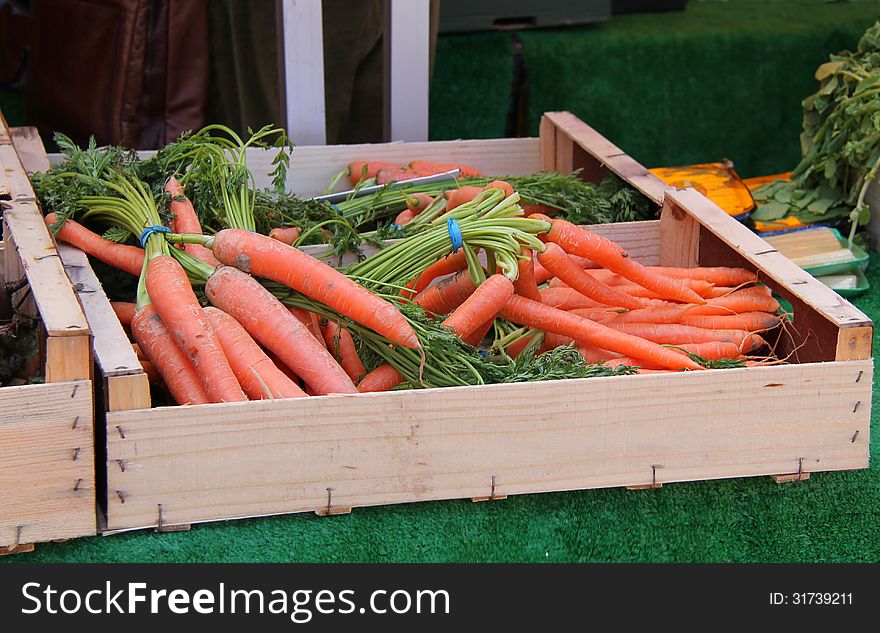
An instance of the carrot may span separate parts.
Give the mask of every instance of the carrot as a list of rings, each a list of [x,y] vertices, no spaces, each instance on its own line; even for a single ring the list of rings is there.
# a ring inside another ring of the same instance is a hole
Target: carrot
[[[133,318],[137,310],[137,307],[135,303],[122,302],[110,302],[111,307],[122,325],[126,325],[130,326]]]
[[[193,365],[184,353],[174,342],[171,335],[153,305],[147,305],[137,312],[132,320],[132,334],[140,348],[161,376],[166,387],[177,404],[203,404],[211,401]]]
[[[640,313],[648,310],[638,310],[621,313],[614,309],[610,308],[600,309],[602,308],[577,308],[568,311],[571,313],[597,322],[604,323],[611,320],[617,320],[623,314]],[[657,322],[653,320],[649,322]]]
[[[416,294],[421,292],[430,285],[431,282],[438,277],[464,270],[467,266],[467,261],[464,249],[460,249],[436,261],[427,268],[417,277],[406,286],[413,289]]]
[[[205,390],[212,402],[231,402],[247,400],[229,364],[217,336],[214,332],[195,295],[183,267],[172,256],[160,255],[150,260],[146,268],[146,290],[157,312],[170,331],[175,342],[186,354],[202,381]]]
[[[633,309],[643,307],[644,303],[638,299],[605,285],[586,272],[581,269],[568,258],[562,248],[551,242],[546,245],[546,249],[538,255],[538,261],[548,270],[581,294],[602,304]]]
[[[535,265],[533,252],[528,249],[523,249],[522,254],[526,258],[517,260],[519,272],[517,280],[513,283],[516,293],[536,301],[541,301],[541,298],[535,277]]]
[[[375,178],[380,170],[387,169],[399,169],[403,167],[401,164],[381,161],[356,161],[349,164],[349,177],[353,185],[358,184],[362,178],[365,179]]]
[[[540,351],[547,351],[558,347],[571,345],[575,343],[573,338],[553,332],[544,332],[544,340]]]
[[[763,312],[745,312],[734,315],[724,315],[720,316],[684,314],[680,320],[680,324],[709,329],[735,329],[756,332],[769,330],[777,326],[780,322],[780,316]]]
[[[404,378],[394,367],[389,364],[382,364],[364,376],[364,377],[358,384],[357,389],[360,393],[387,391],[403,382]]]
[[[632,311],[620,312],[607,310],[603,312],[596,309],[576,309],[571,311],[588,318],[607,320],[613,320],[617,323],[679,323],[690,306],[689,304],[676,304],[667,306],[654,306]]]
[[[143,269],[144,257],[144,250],[138,247],[116,243],[104,238],[71,219],[66,219],[56,234],[55,238],[77,247],[87,254],[107,264],[136,276],[140,276]],[[50,226],[56,222],[56,216],[53,212],[44,217],[46,224]]]
[[[406,225],[412,221],[415,217],[415,215],[410,209],[405,209],[398,214],[395,219],[394,224],[401,227]]]
[[[746,293],[742,291],[737,291],[722,297],[708,299],[705,305],[691,307],[687,312],[687,316],[704,315],[728,315],[749,312],[776,312],[780,307],[778,301],[771,296],[754,292]]]
[[[563,310],[569,310],[579,308],[605,308],[609,307],[586,297],[572,288],[545,288],[540,290],[542,302],[548,306]]]
[[[440,164],[422,160],[414,160],[409,164],[409,168],[422,176],[433,175],[450,171],[456,168],[460,170],[459,178],[481,177],[482,173],[478,170],[469,166],[461,164]]]
[[[274,354],[318,394],[337,393],[355,393],[356,389],[350,378],[326,349],[290,311],[254,278],[232,267],[218,268],[208,280],[205,287],[205,292],[210,302],[237,320],[259,344]]]
[[[622,248],[607,239],[564,220],[551,220],[545,216],[536,215],[530,216],[552,222],[551,230],[546,234],[546,239],[559,245],[567,252],[588,258],[600,265],[631,280],[639,285],[655,292],[663,298],[689,303],[702,304],[706,301],[679,280],[667,277],[642,265],[630,258]]]
[[[459,306],[474,292],[476,288],[467,271],[463,270],[448,278],[443,280],[436,284],[427,288],[414,298],[413,302],[428,312],[438,315],[447,314]]]
[[[468,295],[458,307],[443,321],[443,325],[453,330],[463,339],[468,338],[482,327],[489,320],[490,325],[495,316],[513,294],[513,283],[503,275],[497,274],[490,277]],[[368,374],[358,385],[358,391],[387,391],[403,381],[403,376],[388,364],[383,364]]]
[[[469,335],[462,337],[463,342],[476,347],[480,344],[495,321],[495,317],[493,316],[485,321],[484,323],[479,326]]]
[[[434,202],[435,198],[426,193],[415,193],[406,195],[406,203],[407,209],[411,211],[414,215],[417,215],[423,211]]]
[[[737,286],[758,281],[757,273],[742,268],[726,267],[704,267],[686,268],[651,266],[650,270],[666,276],[681,279],[697,279],[704,280],[719,286]]]
[[[147,376],[149,384],[156,386],[161,386],[164,384],[160,375],[154,364],[148,360],[139,359],[143,370]]]
[[[144,353],[140,346],[136,343],[132,343],[132,349],[136,355],[139,360],[148,360],[147,356]]]
[[[533,260],[534,273],[536,284],[540,285],[552,280],[554,278],[553,274],[548,271],[539,261]]]
[[[738,345],[743,354],[759,348],[765,344],[760,336],[744,330],[712,330],[677,324],[649,324],[633,323],[627,324],[610,321],[607,326],[623,333],[661,344],[681,345],[685,344],[711,342],[715,341],[724,342],[730,342]]]
[[[357,351],[352,335],[347,329],[340,327],[337,323],[328,321],[321,329],[322,334],[327,347],[353,382],[365,377],[366,371]]]
[[[417,172],[406,168],[385,168],[378,171],[376,175],[376,184],[385,184],[407,180],[415,178],[421,175]]]
[[[312,336],[326,349],[326,345],[320,326],[319,320],[315,314],[307,310],[295,307],[288,307],[288,309],[307,329]]]
[[[304,391],[280,370],[239,323],[233,317],[214,307],[208,307],[203,309],[219,340],[234,373],[244,391],[251,400],[289,398],[305,397]]]
[[[446,210],[449,211],[472,200],[483,191],[482,188],[474,186],[466,186],[455,189],[447,190],[445,194],[447,199]]]
[[[495,274],[482,283],[454,310],[450,316],[443,321],[443,325],[456,331],[460,337],[468,336],[480,327],[489,319],[494,319],[497,314],[514,292],[514,284],[503,275]]]
[[[586,345],[579,345],[577,348],[581,355],[587,363],[595,364],[619,357],[621,356],[614,352]]]
[[[742,351],[739,346],[734,343],[717,341],[712,341],[708,342],[685,344],[679,346],[690,353],[701,357],[707,360],[736,359],[742,355]]]
[[[546,336],[546,333],[541,332],[531,336],[524,336],[510,344],[505,348],[505,352],[510,358],[515,359],[521,354],[530,343],[534,340],[535,336]]]
[[[298,227],[278,227],[272,229],[269,233],[269,237],[277,240],[285,244],[292,246],[300,236],[302,230]]]
[[[166,181],[165,190],[171,196],[170,209],[174,216],[172,227],[174,233],[199,234],[203,233],[199,219],[190,200],[185,196],[183,187],[173,175]],[[215,267],[221,265],[209,249],[199,244],[185,244],[183,247],[186,252],[198,258]]]
[[[635,296],[649,298],[662,298],[656,293],[632,282],[626,278],[616,274],[612,273],[606,269],[591,269],[586,271],[589,274],[607,285],[629,293]],[[704,298],[713,293],[714,285],[710,282],[699,279],[682,279],[681,281],[698,294]],[[551,281],[551,286],[557,286],[563,283],[560,279],[555,281]]]
[[[494,180],[488,184],[484,188],[484,190],[495,188],[500,188],[504,191],[505,197],[508,197],[514,193],[514,189],[508,182],[501,180]]]
[[[412,349],[419,349],[420,345],[414,330],[396,307],[348,278],[330,266],[296,249],[262,235],[238,229],[223,229],[214,236],[213,250],[218,259],[228,266],[234,265],[245,272],[278,282],[328,306],[356,322],[372,329],[393,342]]]
[[[639,337],[624,333],[564,311],[514,295],[500,312],[501,317],[519,324],[572,337],[579,343],[584,343],[623,354],[645,359],[671,369],[700,369],[699,365],[680,353],[668,349]]]

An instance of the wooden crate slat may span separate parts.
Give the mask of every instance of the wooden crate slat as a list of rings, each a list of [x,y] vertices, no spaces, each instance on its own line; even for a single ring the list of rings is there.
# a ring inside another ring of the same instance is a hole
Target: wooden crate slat
[[[3,492],[3,502],[0,508],[0,547],[96,534],[92,396],[91,383],[87,381],[2,388],[0,392],[0,488]]]
[[[596,181],[601,179],[606,169],[627,181],[658,205],[662,204],[664,195],[669,186],[652,174],[645,168],[594,129],[569,112],[548,112],[543,115],[540,130],[542,141],[542,154],[543,168],[558,171],[568,171],[581,168],[588,180]],[[551,162],[552,152],[557,157]],[[549,136],[555,137],[552,141]]]
[[[496,495],[503,495],[782,473],[796,470],[801,459],[804,471],[863,468],[867,466],[871,361],[841,362],[523,384],[408,391],[391,393],[184,407],[108,413],[108,528],[121,529],[156,525],[158,504],[162,504],[166,523],[184,523],[326,508],[330,493],[332,508],[488,496],[494,480]]]
[[[80,308],[56,251],[55,245],[39,210],[34,201],[13,202],[4,214],[5,231],[7,247],[12,243],[23,266],[32,293],[49,336],[85,336],[89,334],[88,325]]]
[[[72,283],[93,334],[93,348],[95,359],[102,374],[106,377],[130,374],[143,373],[143,369],[129,341],[128,337],[113,310],[103,288],[91,267],[85,254],[80,250],[67,244],[59,243],[58,250],[64,269]]]
[[[532,173],[540,170],[538,138],[515,138],[491,140],[469,140],[325,146],[327,147],[299,146],[294,149],[288,173],[287,189],[301,196],[320,195],[337,173],[354,160],[376,160],[405,163],[418,159],[442,163],[462,163],[480,170],[487,175],[523,175]],[[255,149],[248,152],[248,162],[258,186],[263,187],[272,185],[268,175],[272,168],[271,159],[276,155],[274,151]],[[351,186],[346,177],[337,189],[344,190]]]
[[[49,169],[51,164],[49,160],[43,142],[36,127],[17,127],[11,129],[12,142],[16,150],[19,160],[27,173],[45,172]]]
[[[666,199],[665,221],[670,226],[678,224],[678,233],[672,227],[661,233],[664,238],[671,234],[689,233],[697,246],[701,265],[741,265],[758,270],[761,279],[794,305],[794,327],[799,338],[798,346],[789,341],[791,351],[804,361],[864,359],[871,357],[872,322],[868,317],[845,299],[795,264],[743,225],[733,220],[723,210],[693,189],[668,191]],[[692,235],[692,220],[696,220],[701,227],[699,236]]]

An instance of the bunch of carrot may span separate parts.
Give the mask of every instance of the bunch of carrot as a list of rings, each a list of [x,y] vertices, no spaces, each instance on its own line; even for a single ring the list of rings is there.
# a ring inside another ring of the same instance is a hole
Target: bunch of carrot
[[[164,217],[149,186],[132,173],[119,170],[103,174],[99,194],[82,196],[75,218],[46,215],[58,238],[139,279],[136,301],[114,305],[154,383],[163,385],[179,405],[387,390],[399,386],[443,386],[534,379],[536,363],[526,372],[515,358],[547,354],[558,367],[553,376],[587,376],[584,367],[600,364],[602,371],[697,370],[744,358],[767,346],[761,333],[779,326],[778,304],[750,271],[733,268],[678,269],[642,266],[614,243],[582,227],[523,209],[518,192],[504,180],[457,188],[436,195],[406,194],[407,215],[398,216],[401,240],[346,270],[338,270],[292,246],[298,236],[294,227],[280,227],[267,236],[254,232],[255,196],[245,157],[249,143],[223,128],[225,136],[199,133],[162,159],[171,172],[165,184],[169,214]],[[206,235],[187,191],[195,181],[222,203],[214,211],[219,229]],[[111,242],[84,226],[96,223],[137,239],[138,245]],[[406,169],[423,172],[464,167],[411,162]],[[572,368],[569,355],[552,355],[557,348],[578,349],[581,365]],[[379,165],[352,163],[350,171],[367,177]],[[266,127],[254,136],[259,140],[278,132]]]
[[[401,163],[370,160],[372,161],[355,161],[350,164],[345,172],[353,185],[365,184],[367,182],[378,184],[383,184],[439,174],[459,169],[459,176],[463,178],[476,177],[483,175],[478,169],[459,163],[442,164],[423,160],[414,160],[408,163]]]

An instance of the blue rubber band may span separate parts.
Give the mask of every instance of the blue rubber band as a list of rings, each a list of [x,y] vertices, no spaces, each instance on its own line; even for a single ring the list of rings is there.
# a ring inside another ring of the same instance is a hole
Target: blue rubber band
[[[140,236],[139,240],[142,248],[145,248],[146,243],[148,239],[152,234],[157,233],[171,233],[171,231],[168,227],[157,225],[153,225],[143,230]]]
[[[400,232],[401,231],[403,230],[404,226],[399,224],[392,223],[389,225],[391,229],[394,229]]]
[[[463,247],[463,238],[459,224],[454,218],[449,218],[447,221],[447,227],[454,252],[456,252]]]

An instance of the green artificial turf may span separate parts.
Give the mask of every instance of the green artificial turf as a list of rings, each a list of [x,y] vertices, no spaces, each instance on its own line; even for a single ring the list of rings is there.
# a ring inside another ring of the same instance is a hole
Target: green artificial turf
[[[685,12],[614,16],[609,22],[585,27],[522,31],[516,35],[522,40],[528,91],[528,134],[536,135],[541,112],[569,109],[647,167],[682,165],[730,158],[744,178],[789,170],[798,162],[802,99],[816,90],[814,71],[832,52],[854,48],[863,31],[877,19],[880,5],[876,0],[830,3],[825,0],[729,0],[724,2],[691,0]],[[437,52],[437,69],[431,97],[431,135],[433,139],[504,137],[510,90],[501,79],[511,80],[510,33],[441,36]],[[453,95],[448,92],[452,81],[458,87]]]
[[[147,531],[38,545],[34,553],[0,559],[4,562],[326,562],[520,562],[624,561],[633,562],[855,562],[880,561],[880,442],[874,439],[871,449],[871,467],[867,470],[814,474],[808,481],[779,485],[767,477],[671,484],[654,490],[609,489],[521,496],[490,503],[475,503],[465,500],[355,509],[352,514],[323,519],[311,513],[195,526],[191,532],[160,534]],[[854,300],[872,319],[880,319],[880,291]],[[874,288],[880,288],[880,256],[872,255],[867,275]],[[875,381],[871,436],[878,438],[877,390]]]

